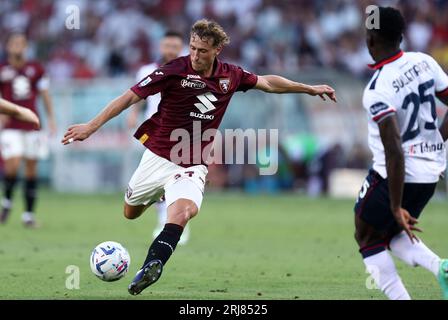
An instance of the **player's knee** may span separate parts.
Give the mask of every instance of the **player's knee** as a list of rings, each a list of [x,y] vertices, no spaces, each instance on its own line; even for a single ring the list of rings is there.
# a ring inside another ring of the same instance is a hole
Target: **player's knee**
[[[131,220],[136,219],[139,215],[135,212],[134,208],[131,207],[125,204],[123,212],[125,218]]]
[[[131,214],[133,213],[131,212],[125,208],[123,212],[124,213],[124,217],[127,219],[132,220],[136,218],[135,215]]]

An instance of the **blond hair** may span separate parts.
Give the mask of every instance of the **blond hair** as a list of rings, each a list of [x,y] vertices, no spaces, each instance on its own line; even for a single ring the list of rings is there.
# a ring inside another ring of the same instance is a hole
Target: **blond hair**
[[[202,40],[207,40],[212,38],[214,47],[219,47],[224,46],[230,43],[230,39],[222,27],[216,22],[212,20],[202,19],[195,22],[191,29],[190,36],[196,35]]]

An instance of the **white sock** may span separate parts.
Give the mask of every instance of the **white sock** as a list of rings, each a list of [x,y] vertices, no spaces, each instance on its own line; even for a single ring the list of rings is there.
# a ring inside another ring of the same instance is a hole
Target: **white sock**
[[[392,239],[390,243],[390,247],[392,254],[403,261],[407,264],[415,267],[420,266],[426,269],[431,272],[437,277],[439,270],[439,266],[441,259],[432,251],[420,240],[419,242],[414,241],[414,245],[411,241],[405,232],[403,231]]]
[[[30,212],[24,212],[22,215],[22,221],[28,223],[34,221],[34,213]]]
[[[157,202],[155,205],[157,212],[158,216],[158,220],[159,226],[163,226],[162,227],[166,224],[167,218],[167,210],[166,201],[161,201],[163,202]]]
[[[2,207],[6,209],[11,209],[12,205],[12,201],[9,199],[3,198],[2,201]]]
[[[411,299],[398,274],[394,263],[392,258],[387,251],[383,251],[379,253],[363,259],[366,266],[369,273],[370,273],[376,284],[387,297],[391,300],[409,300]]]

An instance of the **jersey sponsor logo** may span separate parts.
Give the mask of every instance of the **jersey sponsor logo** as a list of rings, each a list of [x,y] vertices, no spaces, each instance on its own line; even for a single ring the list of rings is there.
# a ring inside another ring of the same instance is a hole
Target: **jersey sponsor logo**
[[[190,111],[190,116],[196,118],[203,120],[213,120],[215,116],[213,115],[206,115],[201,113],[191,112]]]
[[[145,80],[144,80],[137,86],[142,87],[143,87],[150,83],[152,80],[152,78],[148,76]]]
[[[194,75],[191,74],[187,75],[187,80],[194,79],[200,79],[202,78],[198,75]]]
[[[195,103],[194,105],[198,108],[200,112],[204,114],[213,110],[217,108],[213,105],[213,102],[219,101],[218,100],[211,92],[207,92],[207,93],[196,96],[201,103]]]
[[[219,84],[220,88],[223,93],[227,93],[229,89],[230,85],[230,79],[226,78],[227,79],[221,79],[219,80]]]
[[[380,102],[375,104],[370,107],[370,111],[373,116],[378,115],[379,113],[388,109],[388,106],[385,104]]]
[[[421,142],[423,143],[415,144],[411,145],[404,149],[404,154],[409,155],[413,155],[429,153],[434,153],[441,152],[445,150],[445,144],[443,143],[435,143]]]
[[[164,73],[160,71],[156,71],[155,74],[155,75],[160,76],[160,75],[164,75]]]
[[[20,76],[15,77],[12,82],[12,88],[14,99],[21,100],[29,99],[32,93],[32,89],[30,79],[23,75],[18,75]]]
[[[182,79],[181,82],[181,86],[184,88],[199,89],[203,89],[206,87],[206,83],[202,82],[204,81],[196,80],[192,80]]]

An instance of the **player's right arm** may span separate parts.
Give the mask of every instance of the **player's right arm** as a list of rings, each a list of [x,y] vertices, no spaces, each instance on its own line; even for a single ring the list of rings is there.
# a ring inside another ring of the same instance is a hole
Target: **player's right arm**
[[[402,227],[412,241],[418,241],[418,239],[412,231],[422,231],[414,225],[418,223],[417,219],[413,218],[406,209],[402,208],[402,200],[404,184],[405,170],[405,164],[401,138],[397,118],[395,114],[391,114],[381,120],[378,124],[381,138],[384,148],[389,191],[390,204],[390,208],[399,226]]]
[[[143,99],[140,97],[131,90],[127,90],[124,94],[113,100],[105,107],[101,113],[97,115],[94,119],[85,124],[79,124],[73,125],[69,127],[62,140],[62,144],[66,145],[70,143],[70,141],[82,141],[86,139],[95,132],[107,122],[118,115],[130,106]]]
[[[439,129],[440,132],[444,141],[448,141],[448,112],[447,112]],[[443,96],[439,95],[438,97],[447,107],[448,105],[448,94],[445,96]]]
[[[32,123],[37,127],[35,128],[39,128],[40,124],[39,118],[38,117],[34,112],[27,108],[23,107],[20,106],[16,104],[0,98],[0,113],[11,116],[19,120],[27,122]]]

